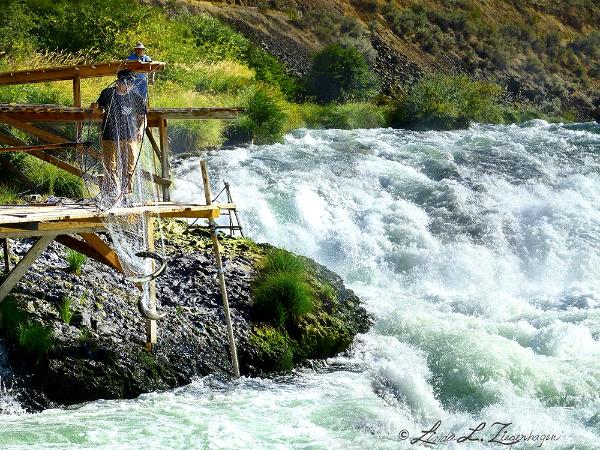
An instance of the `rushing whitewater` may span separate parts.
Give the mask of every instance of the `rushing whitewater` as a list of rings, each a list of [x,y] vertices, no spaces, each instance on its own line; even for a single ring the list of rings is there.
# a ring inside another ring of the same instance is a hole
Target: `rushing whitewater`
[[[520,126],[476,126],[464,131],[420,133],[396,130],[301,130],[287,136],[284,144],[217,151],[208,158],[214,180],[229,180],[246,231],[251,237],[312,257],[340,274],[377,318],[372,331],[356,339],[352,353],[332,359],[325,370],[305,370],[276,380],[246,379],[225,383],[210,377],[173,392],[146,395],[134,401],[94,402],[72,410],[54,410],[31,416],[0,415],[0,447],[23,448],[35,443],[48,447],[141,448],[191,447],[232,448],[417,448],[419,436],[444,448],[507,448],[512,439],[515,448],[600,448],[600,126],[591,124],[555,125],[537,121]],[[202,201],[198,159],[192,158],[178,162],[175,201]]]

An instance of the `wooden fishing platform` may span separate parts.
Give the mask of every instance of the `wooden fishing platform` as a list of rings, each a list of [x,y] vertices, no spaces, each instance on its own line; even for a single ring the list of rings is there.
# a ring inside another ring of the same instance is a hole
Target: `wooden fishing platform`
[[[207,219],[212,226],[213,237],[216,243],[215,220],[224,211],[235,211],[235,203],[211,204],[207,169],[202,165],[206,204],[187,203],[183,204],[170,202],[171,181],[169,159],[168,120],[234,119],[244,112],[242,108],[149,108],[145,134],[154,151],[158,173],[143,172],[143,176],[157,184],[162,195],[161,202],[111,208],[105,211],[93,204],[84,202],[34,203],[19,205],[0,205],[0,240],[3,240],[6,277],[0,286],[1,303],[51,242],[56,241],[118,271],[123,272],[118,256],[105,240],[97,234],[106,230],[104,221],[111,216],[144,215],[149,218],[186,218]],[[82,172],[74,162],[57,157],[58,151],[71,148],[89,152],[92,157],[102,158],[90,142],[81,142],[82,125],[103,121],[103,112],[95,107],[83,108],[81,102],[81,79],[116,75],[119,70],[128,69],[141,73],[163,71],[165,66],[164,62],[116,61],[105,63],[46,68],[0,73],[0,87],[6,85],[73,80],[73,106],[18,104],[0,104],[0,123],[6,126],[0,130],[0,152],[25,152],[77,176],[82,176]],[[11,269],[9,239],[39,237],[23,258]],[[156,341],[156,321],[148,319],[146,323],[147,347],[151,348]],[[49,125],[55,123],[75,123],[76,136],[66,136]],[[150,282],[150,308],[156,308],[156,286]],[[153,220],[149,220],[148,234],[149,250],[153,250]],[[152,128],[158,128],[158,138],[154,137]],[[214,245],[219,265],[218,245]],[[224,304],[228,303],[224,292]],[[29,140],[21,138],[24,133]]]

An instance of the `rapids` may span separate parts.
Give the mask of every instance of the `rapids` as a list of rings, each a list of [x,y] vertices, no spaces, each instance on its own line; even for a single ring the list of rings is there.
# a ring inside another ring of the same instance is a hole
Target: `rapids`
[[[357,338],[350,354],[330,359],[326,369],[303,369],[286,377],[225,382],[211,376],[171,392],[148,394],[132,401],[100,401],[65,410],[49,410],[36,415],[10,414],[0,415],[0,448],[23,448],[34,444],[45,448],[417,448],[409,441],[441,421],[435,435],[428,436],[443,448],[509,448],[489,440],[518,441],[512,448],[600,448],[600,126],[596,124],[563,125],[534,121],[518,126],[477,125],[455,132],[414,132],[398,130],[299,130],[287,136],[282,144],[243,147],[210,153],[209,160],[214,193],[228,180],[247,235],[316,259],[341,275],[377,319],[371,331]],[[197,157],[176,162],[174,201],[203,201]],[[485,427],[470,437],[478,441],[456,442],[485,422]],[[0,390],[0,407],[10,394]]]

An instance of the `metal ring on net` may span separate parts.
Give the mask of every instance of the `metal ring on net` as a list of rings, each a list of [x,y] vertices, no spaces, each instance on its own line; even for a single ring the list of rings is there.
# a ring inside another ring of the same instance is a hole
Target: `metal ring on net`
[[[126,277],[126,280],[138,284],[142,284],[147,283],[157,278],[165,272],[167,265],[167,263],[165,259],[155,252],[149,251],[142,251],[135,254],[137,256],[143,258],[149,258],[154,260],[159,264],[159,268],[151,274],[138,277]],[[138,310],[146,319],[155,320],[159,320],[165,317],[167,313],[162,313],[160,314],[155,311],[151,311],[143,301],[143,297],[140,297],[138,304]]]

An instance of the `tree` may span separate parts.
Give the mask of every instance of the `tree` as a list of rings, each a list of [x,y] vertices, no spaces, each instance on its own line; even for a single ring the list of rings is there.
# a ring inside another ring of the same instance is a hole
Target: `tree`
[[[371,72],[363,56],[355,48],[344,48],[338,45],[331,45],[314,55],[307,83],[307,88],[309,95],[314,96],[316,101],[324,103],[334,101],[364,100],[374,96],[378,92],[379,83],[375,74]]]

